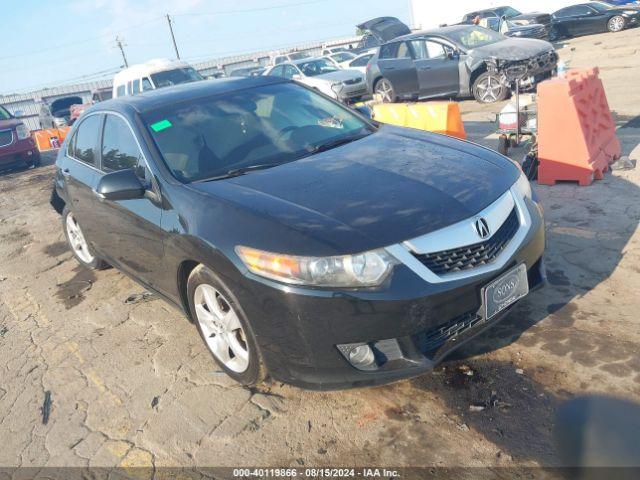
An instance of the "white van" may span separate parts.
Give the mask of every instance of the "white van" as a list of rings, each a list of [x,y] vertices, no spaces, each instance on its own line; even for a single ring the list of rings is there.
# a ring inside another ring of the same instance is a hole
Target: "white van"
[[[129,95],[135,95],[145,91],[151,90],[184,83],[188,83],[204,79],[197,71],[186,62],[164,59],[155,59],[142,64],[134,65],[121,71],[114,76],[113,87],[113,98],[123,97]]]

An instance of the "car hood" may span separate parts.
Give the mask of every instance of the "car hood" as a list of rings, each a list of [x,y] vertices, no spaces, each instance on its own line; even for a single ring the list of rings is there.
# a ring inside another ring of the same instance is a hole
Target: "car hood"
[[[10,119],[6,120],[0,120],[0,130],[14,129],[19,125],[23,123],[21,120],[15,119]]]
[[[362,73],[356,70],[346,69],[342,69],[334,72],[327,73],[310,77],[309,78],[321,79],[333,82],[344,81],[357,78],[363,78]]]
[[[379,17],[357,25],[357,28],[361,30],[370,32],[380,40],[380,41],[385,42],[389,41],[397,37],[409,34],[411,31],[408,26],[395,17]]]
[[[523,60],[530,58],[542,53],[553,50],[553,46],[548,42],[543,40],[524,38],[505,38],[504,40],[488,45],[476,48],[471,51],[474,57],[495,58],[512,61]]]
[[[487,149],[446,136],[388,126],[383,126],[375,133],[355,142],[287,164],[225,180],[191,184],[195,188],[253,212],[262,220],[269,218],[344,253],[352,253],[394,244],[452,225],[481,211],[507,191],[517,179],[520,172],[509,160]]]

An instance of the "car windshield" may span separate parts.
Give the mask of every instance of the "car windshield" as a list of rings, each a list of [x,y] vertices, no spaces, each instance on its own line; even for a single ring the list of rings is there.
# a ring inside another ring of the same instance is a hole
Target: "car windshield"
[[[161,88],[184,83],[188,83],[198,81],[204,79],[196,70],[190,67],[180,68],[151,74],[151,77],[156,88]]]
[[[296,66],[301,70],[304,75],[311,77],[327,73],[338,71],[339,69],[327,59],[318,59],[296,64],[298,65]]]
[[[515,17],[522,14],[521,13],[521,12],[511,7],[505,6],[506,7],[501,7],[494,9],[494,12],[500,17],[505,16],[503,17],[510,18]]]
[[[446,35],[450,40],[466,49],[471,49],[499,42],[505,38],[501,35],[491,30],[483,27],[471,26],[473,27],[462,28],[447,32]]]
[[[340,52],[332,55],[332,57],[335,61],[339,62],[343,62],[351,60],[356,57],[355,56],[355,55],[351,53],[347,52]]]
[[[305,53],[301,52],[290,53],[289,56],[290,60],[294,60],[293,61],[302,59],[309,58],[309,55]]]
[[[591,2],[587,4],[587,5],[602,13],[605,12],[611,8],[612,8],[612,6],[602,2]]]
[[[261,168],[266,168],[293,161],[365,136],[373,131],[373,127],[347,108],[295,83],[283,83],[243,90],[169,106],[144,114],[143,118],[168,168],[179,181],[186,182],[212,180],[233,176],[245,169],[249,171]]]
[[[11,114],[7,111],[4,107],[0,106],[0,120],[8,120],[12,118]]]

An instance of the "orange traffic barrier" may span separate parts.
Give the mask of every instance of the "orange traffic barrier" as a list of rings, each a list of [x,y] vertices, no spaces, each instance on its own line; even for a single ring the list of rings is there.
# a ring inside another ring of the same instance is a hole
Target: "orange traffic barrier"
[[[63,142],[71,127],[61,127],[59,128],[55,128],[32,131],[32,135],[37,145],[39,151],[41,152],[59,148]]]
[[[439,133],[459,138],[467,139],[458,104],[454,102],[425,102],[423,103],[381,103],[373,105],[374,116],[375,120],[385,123]]]
[[[621,155],[621,149],[602,83],[598,76],[599,72],[598,67],[586,70],[571,70],[566,73],[564,78],[555,78],[538,84],[538,156],[539,160],[538,183],[552,186],[558,181],[576,181],[581,185],[590,185],[594,179],[601,179],[609,169],[609,165]]]

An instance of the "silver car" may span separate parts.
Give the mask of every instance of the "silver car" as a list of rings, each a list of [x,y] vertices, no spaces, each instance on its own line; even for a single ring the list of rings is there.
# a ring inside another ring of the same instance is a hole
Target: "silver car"
[[[286,63],[272,67],[263,74],[294,80],[304,84],[342,102],[347,103],[357,102],[368,96],[364,74],[356,70],[338,68],[334,63],[324,58],[310,58]]]

